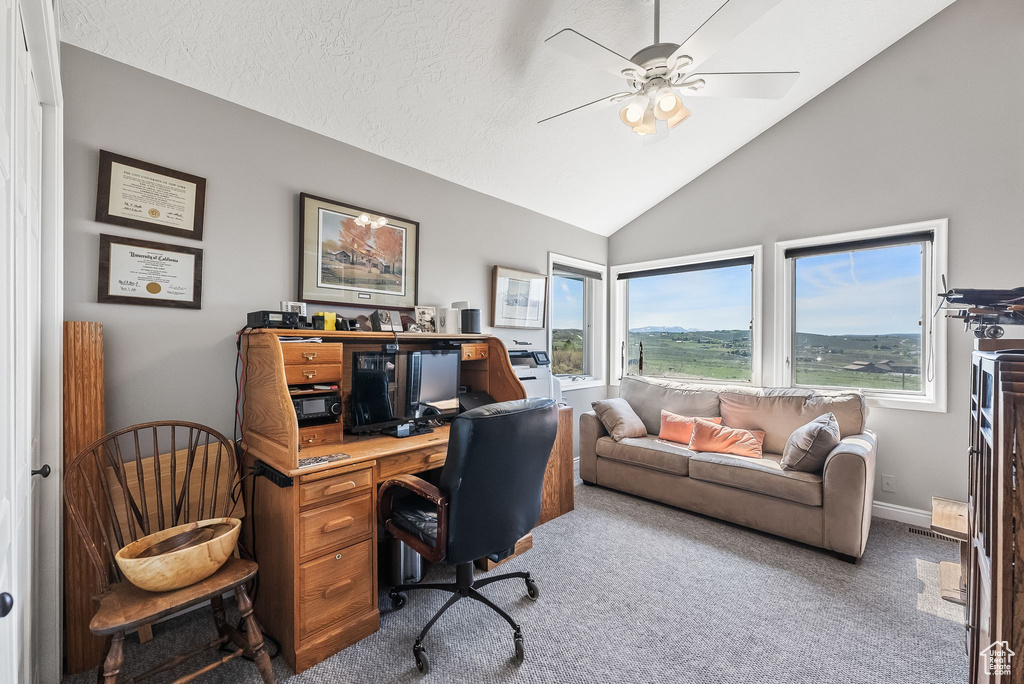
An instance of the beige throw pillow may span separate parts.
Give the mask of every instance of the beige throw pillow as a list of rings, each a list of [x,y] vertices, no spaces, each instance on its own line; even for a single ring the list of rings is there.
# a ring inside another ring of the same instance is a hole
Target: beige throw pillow
[[[796,429],[790,436],[785,446],[781,463],[782,469],[814,473],[821,472],[828,454],[840,443],[840,432],[838,422],[833,413],[829,412]]]
[[[646,426],[624,398],[613,398],[592,402],[592,407],[610,435],[617,442],[628,437],[643,437],[648,434]]]

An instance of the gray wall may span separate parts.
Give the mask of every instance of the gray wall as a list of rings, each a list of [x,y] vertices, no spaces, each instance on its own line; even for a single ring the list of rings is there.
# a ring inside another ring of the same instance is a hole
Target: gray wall
[[[960,0],[731,156],[614,234],[609,242],[609,261],[614,264],[756,244],[765,244],[765,369],[773,367],[773,241],[944,217],[949,217],[949,281],[958,286],[1007,287],[1023,285],[1021,258],[1024,251],[1024,73],[1019,68],[1024,35],[1024,10],[1018,0]],[[869,423],[879,434],[879,473],[896,475],[896,494],[883,493],[876,481],[876,500],[928,510],[932,495],[965,500],[969,366],[973,337],[950,321],[948,366],[948,414],[872,409]]]
[[[248,311],[278,308],[279,301],[296,297],[298,193],[304,191],[420,221],[419,303],[444,306],[466,298],[490,317],[491,266],[498,264],[545,273],[548,250],[604,263],[607,239],[175,83],[66,44],[61,49],[65,104],[65,313],[67,320],[94,320],[104,323],[108,428],[112,429],[147,420],[174,418],[198,420],[230,434],[232,428],[234,337]],[[102,148],[208,178],[204,241],[200,242],[94,222],[98,152]],[[203,305],[201,311],[96,303],[99,233],[198,246],[204,250]],[[544,331],[493,330],[510,345],[512,338],[532,341],[532,349],[546,347]],[[566,393],[577,412],[589,409],[589,399],[605,396],[601,390]]]

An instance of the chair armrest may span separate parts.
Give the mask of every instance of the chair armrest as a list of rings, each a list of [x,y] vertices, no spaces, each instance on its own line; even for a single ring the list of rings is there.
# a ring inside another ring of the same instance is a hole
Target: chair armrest
[[[846,436],[832,451],[826,459],[823,472],[824,547],[859,558],[863,553],[870,528],[873,500],[876,453],[876,438],[873,432],[867,431],[861,434]]]
[[[430,562],[438,563],[442,561],[446,555],[447,523],[448,500],[436,486],[414,475],[403,474],[392,477],[380,485],[378,492],[378,518],[388,531]],[[406,491],[430,501],[436,506],[438,522],[435,546],[431,547],[391,522],[393,510],[394,498],[400,491]]]
[[[430,501],[440,508],[446,503],[446,499],[435,485],[413,475],[401,474],[392,477],[381,484],[378,490],[378,517],[381,523],[386,523],[392,514],[394,497],[397,492],[395,488],[406,490]]]
[[[593,410],[580,414],[579,432],[580,478],[589,483],[596,483],[596,444],[598,439],[609,434]]]

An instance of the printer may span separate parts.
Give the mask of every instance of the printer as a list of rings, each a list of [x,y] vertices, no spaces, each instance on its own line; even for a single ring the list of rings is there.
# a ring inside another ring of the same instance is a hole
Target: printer
[[[555,379],[551,372],[551,361],[547,352],[519,349],[508,351],[511,364],[514,371],[526,390],[528,398],[554,398],[559,401],[561,396],[556,396]],[[557,395],[562,394],[558,390]]]

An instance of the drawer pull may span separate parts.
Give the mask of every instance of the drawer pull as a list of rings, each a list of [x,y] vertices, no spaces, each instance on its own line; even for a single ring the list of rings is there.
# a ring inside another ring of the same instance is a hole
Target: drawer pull
[[[346,587],[354,581],[353,579],[349,579],[326,589],[323,594],[325,599],[330,599],[343,593]]]
[[[465,358],[467,358],[468,359],[473,357],[473,352],[467,350],[464,354]]]
[[[308,443],[314,443],[319,435],[314,434],[308,437],[305,441]]]
[[[317,352],[304,352],[300,355],[308,361],[311,361],[317,357]]]
[[[355,481],[349,481],[333,484],[325,488],[323,495],[328,496],[346,491],[354,488],[357,486]]]
[[[350,525],[354,522],[354,518],[351,516],[345,516],[345,517],[325,523],[322,527],[322,533],[328,533],[333,532],[344,528]]]
[[[445,460],[446,456],[446,451],[441,453],[437,453],[429,456],[427,462],[430,463],[435,463],[439,461]]]
[[[301,374],[307,378],[311,379],[317,375],[317,371],[315,370],[304,370]]]

